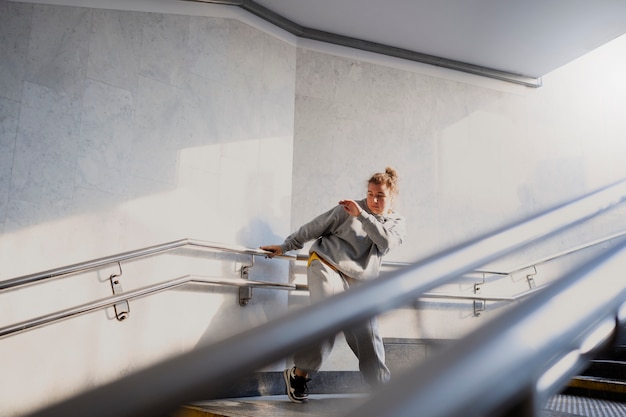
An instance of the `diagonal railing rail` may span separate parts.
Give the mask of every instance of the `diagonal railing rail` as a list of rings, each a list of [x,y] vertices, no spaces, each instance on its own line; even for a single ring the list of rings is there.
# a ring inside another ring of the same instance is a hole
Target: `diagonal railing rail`
[[[626,242],[591,260],[571,275],[563,277],[525,302],[504,313],[488,325],[479,329],[421,365],[407,371],[371,397],[367,402],[343,417],[406,417],[418,415],[431,417],[530,416],[541,416],[541,408],[551,396],[559,392],[572,377],[583,371],[594,354],[621,335],[626,324],[626,282],[622,276],[626,266]]]
[[[0,293],[62,277],[100,268],[108,265],[157,255],[183,248],[187,248],[266,257],[268,252],[241,246],[186,238],[69,265],[5,280],[0,282]],[[127,301],[167,290],[190,283],[199,283],[203,284],[308,291],[307,284],[285,284],[246,280],[212,278],[187,275],[139,289],[131,292],[127,292],[51,313],[4,327],[0,327],[0,338],[4,337],[100,309],[110,307],[121,301]],[[507,271],[499,271],[476,268],[472,272],[505,276],[593,246],[626,236],[626,231],[622,231],[559,252]],[[488,296],[473,294],[468,295],[436,292],[422,294],[421,298],[511,302],[520,300],[543,288],[537,287],[518,294],[507,296],[494,295]],[[309,256],[301,254],[292,255],[286,254],[278,257],[295,261],[306,261]],[[385,267],[398,268],[411,265],[405,262],[384,262]]]
[[[83,304],[44,315],[38,317],[0,328],[0,338],[5,337],[84,314],[105,308],[113,306],[122,301],[127,301],[151,295],[185,285],[190,284],[201,284],[259,288],[266,288],[288,290],[296,289],[295,285],[243,279],[204,277],[196,275],[186,275],[174,279],[129,291],[116,295],[88,302]]]
[[[304,284],[280,283],[229,278],[224,279],[194,275],[186,275],[134,290],[92,301],[79,305],[47,314],[0,328],[0,338],[9,336],[101,309],[113,306],[120,302],[128,301],[165,291],[191,283],[201,284],[270,289],[308,291],[308,286]],[[186,238],[178,240],[53,269],[0,282],[0,292],[43,282],[49,280],[95,269],[111,264],[156,255],[186,247],[256,256],[267,256],[266,252],[256,249]],[[463,294],[439,292],[424,292],[419,298],[479,301],[514,302],[529,296],[543,289],[542,285],[514,295],[495,295]],[[537,265],[626,235],[626,230],[557,253],[506,272],[488,272],[474,268],[473,272],[508,275]],[[297,255],[282,255],[278,257],[297,261],[305,261],[309,258],[301,253]],[[403,262],[387,262],[386,265],[395,268],[411,265]]]
[[[229,245],[187,238],[174,241],[138,249],[103,257],[57,268],[0,281],[0,291],[14,289],[44,281],[99,268],[112,264],[160,254],[183,248],[191,248],[234,253],[247,255],[260,256],[267,256],[267,252],[235,245]],[[289,255],[282,255],[281,257],[292,259],[296,257]]]
[[[218,395],[223,387],[254,370],[273,363],[310,344],[412,300],[421,294],[458,276],[515,250],[579,224],[623,202],[626,198],[626,180],[612,185],[522,221],[476,238],[394,272],[385,275],[345,293],[294,312],[289,315],[212,345],[199,348],[80,395],[35,413],[32,417],[81,416],[165,416],[181,404],[209,396]],[[510,389],[497,393],[498,401],[526,389],[526,380],[520,386],[510,374],[505,374]],[[439,415],[450,417],[456,414],[435,414],[436,410],[419,414],[424,417]],[[508,344],[499,345],[502,350],[492,353],[505,354]],[[530,351],[544,346],[525,345]],[[403,412],[396,407],[391,409],[399,415]],[[492,394],[484,391],[480,400]],[[482,341],[472,339],[478,346]]]

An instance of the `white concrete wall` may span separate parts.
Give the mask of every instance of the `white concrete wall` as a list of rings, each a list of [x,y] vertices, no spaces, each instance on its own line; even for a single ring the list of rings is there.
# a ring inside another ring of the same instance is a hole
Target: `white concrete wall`
[[[626,38],[622,38],[544,77],[542,88],[534,89],[326,45],[308,42],[298,50],[292,229],[335,203],[338,198],[364,196],[366,178],[389,165],[396,167],[401,175],[401,192],[399,210],[409,217],[409,236],[403,248],[390,256],[401,261],[418,258],[590,191],[626,176],[626,168],[621,161],[625,148],[626,121],[621,113],[626,101],[626,87],[622,75],[626,62]]]
[[[43,1],[0,4],[0,280],[184,237],[251,246],[279,242],[295,228],[343,198],[363,196],[366,178],[390,164],[402,175],[400,211],[409,217],[409,236],[404,246],[389,258],[412,261],[625,176],[623,160],[626,123],[621,114],[626,102],[625,66],[626,42],[623,38],[544,77],[544,86],[536,90],[399,60],[293,38],[271,26],[232,7],[160,0],[108,1]],[[194,286],[131,302],[131,318],[120,324],[109,310],[0,340],[0,402],[3,416],[17,415],[172,355],[212,341],[286,312],[287,294],[256,290],[252,305],[241,309],[234,290]],[[112,266],[101,271],[60,280],[51,285],[0,294],[1,326],[111,293],[106,278],[118,268]],[[383,319],[385,337],[453,338],[484,322],[489,314],[476,318],[466,304],[461,309],[439,308],[395,312]],[[235,258],[230,262],[206,261],[184,250],[167,256],[125,264],[122,285],[127,290],[183,273],[234,276],[245,259]],[[502,261],[498,266],[510,266],[624,227],[623,209]],[[288,280],[287,267],[278,261],[258,261],[252,278]],[[326,369],[357,369],[352,355],[339,348]],[[456,289],[467,292],[471,285],[458,284]]]
[[[292,230],[335,204],[339,199],[364,197],[368,176],[391,165],[399,171],[401,194],[398,210],[408,217],[408,236],[404,246],[389,255],[390,260],[413,261],[594,190],[626,176],[626,118],[622,115],[626,104],[626,36],[545,76],[542,88],[534,89],[310,41],[298,43],[292,220]],[[475,318],[471,301],[446,303],[430,300],[384,316],[383,336],[452,340],[485,323],[503,305],[487,302],[487,312]],[[495,270],[506,270],[626,228],[626,215],[623,207],[593,221],[487,266]],[[482,294],[511,295],[529,289],[524,275],[499,280],[489,279]],[[574,262],[568,258],[559,266],[542,267],[535,279],[538,286],[568,269]],[[347,348],[334,354],[332,366],[357,369],[352,355]],[[475,280],[465,279],[437,291],[472,293]]]
[[[275,240],[289,231],[290,213],[296,47],[290,39],[255,27],[253,19],[245,21],[206,5],[197,14],[198,4],[179,2],[177,10],[123,10],[1,2],[0,10],[0,280],[187,237],[253,247]],[[189,286],[132,302],[130,318],[120,324],[110,309],[0,340],[0,415],[11,417],[155,362],[273,318],[287,309],[287,293],[257,289],[249,307],[239,307],[236,289]],[[112,294],[107,277],[118,268],[114,265],[96,272],[59,280],[51,284],[0,294],[0,326],[5,326]],[[250,259],[230,256],[225,264],[209,254],[207,262],[186,250],[166,256],[123,264],[122,287],[128,290],[190,273],[214,276],[238,276],[238,269]],[[287,281],[287,263],[259,261],[252,271],[252,279]],[[144,2],[129,2],[119,5],[140,9]]]

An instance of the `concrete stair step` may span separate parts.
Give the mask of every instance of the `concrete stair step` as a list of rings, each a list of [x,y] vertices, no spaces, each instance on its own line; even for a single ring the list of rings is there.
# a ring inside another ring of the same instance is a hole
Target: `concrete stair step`
[[[583,396],[621,402],[626,402],[626,381],[609,379],[600,377],[582,375],[576,377],[571,380],[565,392],[566,394]]]
[[[307,403],[298,404],[290,402],[287,395],[279,395],[258,397],[214,400],[203,402],[198,402],[181,407],[172,417],[296,417],[337,417],[366,400],[367,396],[358,394],[312,394]]]
[[[600,359],[592,361],[587,369],[582,374],[582,376],[586,376],[609,379],[613,380],[626,382],[626,362],[619,360]]]
[[[286,395],[280,395],[257,397],[213,400],[193,403],[180,408],[172,417],[338,417],[367,400],[367,394],[313,394],[307,403],[299,404],[291,403]],[[605,401],[558,395],[546,407],[538,417],[623,417],[626,413],[626,404],[613,404]],[[590,405],[589,401],[594,401]]]

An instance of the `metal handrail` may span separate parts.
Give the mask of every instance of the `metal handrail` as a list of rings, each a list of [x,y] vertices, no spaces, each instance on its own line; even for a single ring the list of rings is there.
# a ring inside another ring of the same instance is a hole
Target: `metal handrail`
[[[624,325],[626,309],[626,283],[622,276],[626,266],[626,243],[622,243],[608,253],[595,257],[576,272],[559,280],[532,298],[499,316],[494,321],[463,338],[449,348],[434,355],[420,365],[408,370],[344,417],[407,417],[416,415],[431,417],[448,417],[462,415],[466,417],[527,415],[538,416],[541,408],[550,397],[559,392],[571,378],[583,371],[594,354],[618,337],[619,327]],[[442,400],[442,392],[454,393]]]
[[[119,302],[128,301],[172,289],[187,284],[203,284],[285,290],[308,290],[307,286],[297,284],[268,282],[244,279],[203,277],[196,275],[187,275],[116,295],[99,299],[73,307],[61,310],[0,328],[0,338],[9,336],[98,310],[114,306]],[[529,296],[543,287],[537,287],[530,290],[511,296],[496,296],[470,295],[447,293],[423,293],[420,298],[446,299],[512,302]]]
[[[492,275],[500,275],[507,276],[551,261],[580,251],[621,237],[626,236],[626,230],[625,230],[603,237],[560,251],[554,253],[537,259],[533,261],[505,270],[501,270],[481,268],[475,268],[470,272]],[[411,264],[410,262],[392,261],[385,261],[382,265],[389,267],[394,267],[398,268],[407,266]],[[304,261],[308,260],[308,255],[304,254],[298,254],[294,256],[296,261]]]
[[[205,284],[244,287],[281,289],[286,290],[291,290],[295,289],[295,285],[251,280],[245,279],[225,279],[209,277],[205,277],[197,275],[187,275],[156,284],[151,285],[116,295],[89,302],[81,305],[48,314],[12,325],[0,328],[0,338],[36,328],[73,317],[116,305],[117,303],[150,295],[175,288],[187,284]]]
[[[544,257],[539,258],[533,261],[505,270],[501,270],[477,268],[471,272],[498,275],[509,275],[553,260],[561,257],[575,253],[580,251],[621,237],[626,236],[626,230],[624,230],[619,232],[613,233],[607,236],[592,240],[576,246],[559,251]],[[384,265],[391,267],[401,267],[411,265],[407,262],[393,261],[385,261]],[[308,255],[297,255],[297,261],[308,260]]]
[[[28,285],[42,281],[96,269],[114,263],[155,255],[186,247],[194,247],[199,249],[214,250],[248,255],[263,256],[267,256],[267,252],[260,250],[247,248],[242,246],[217,243],[187,238],[142,248],[108,256],[48,270],[41,272],[25,275],[2,281],[0,281],[0,291],[17,288],[18,287]],[[291,259],[296,257],[289,255],[281,255],[281,257]]]
[[[504,271],[477,270],[476,272],[480,272],[505,275],[510,275],[541,264],[546,263],[564,256],[566,256],[612,240],[621,237],[626,236],[626,230],[624,230],[604,237],[587,242],[552,254],[521,265]]]
[[[437,287],[460,275],[538,240],[548,237],[588,220],[626,200],[626,181],[622,181],[575,200],[499,230],[476,238],[394,272],[384,274],[378,279],[367,282],[349,291],[304,308],[298,309],[288,315],[211,345],[202,347],[84,393],[34,414],[33,417],[72,416],[89,415],[93,417],[115,415],[121,417],[152,415],[164,415],[184,403],[218,394],[222,388],[255,370],[276,362],[320,339],[326,338],[388,310],[405,304],[424,292]],[[485,396],[472,397],[474,403],[483,401]],[[453,397],[464,391],[456,390]]]
[[[551,261],[612,240],[621,237],[626,236],[626,230],[619,232],[578,245],[535,260],[535,261],[518,266],[505,271],[490,270],[479,268],[475,268],[470,272],[494,275],[500,275],[507,276]],[[420,295],[420,298],[454,299],[461,300],[496,301],[512,302],[520,300],[543,288],[545,285],[532,288],[529,290],[510,296],[499,296],[497,295],[485,296],[478,294],[463,294],[438,292],[430,292]],[[393,267],[404,267],[410,265],[410,263],[402,262],[387,262],[383,265]],[[308,260],[308,255],[297,254],[295,261],[304,261]],[[295,290],[302,291],[308,291],[308,286],[305,284],[298,284]]]
[[[616,233],[563,250],[522,265],[505,271],[498,271],[479,269],[474,269],[472,272],[507,276],[551,261],[580,251],[621,237],[626,236],[626,230]],[[438,292],[421,294],[420,298],[429,298],[452,299],[467,300],[490,301],[500,301],[509,302],[518,301],[542,289],[549,284],[545,284],[511,296],[485,296],[477,294],[465,294],[442,293]]]
[[[440,292],[426,292],[420,295],[419,298],[440,299],[474,300],[482,301],[511,302],[518,301],[531,295],[538,291],[540,291],[550,284],[545,284],[545,285],[534,287],[526,291],[509,296],[491,295],[469,294],[460,294]]]
[[[213,250],[247,255],[267,257],[268,252],[259,249],[255,249],[242,246],[198,240],[199,239],[184,238],[178,240],[133,250],[56,268],[0,281],[0,292],[36,283],[42,281],[61,277],[103,267],[111,264],[155,255],[164,253],[185,247],[194,247],[198,249]],[[498,275],[509,275],[558,258],[626,235],[626,230],[573,247],[508,270],[509,271],[500,271],[477,268],[470,272]],[[299,253],[294,255],[288,254],[279,255],[277,258],[299,261],[308,261],[309,255]],[[384,261],[383,266],[399,268],[409,266],[411,262],[389,261]],[[307,290],[307,286],[298,284],[295,289],[300,290]],[[432,297],[445,298],[457,298],[452,294],[447,297],[440,297],[439,293]],[[474,299],[484,299],[484,297],[470,297]]]

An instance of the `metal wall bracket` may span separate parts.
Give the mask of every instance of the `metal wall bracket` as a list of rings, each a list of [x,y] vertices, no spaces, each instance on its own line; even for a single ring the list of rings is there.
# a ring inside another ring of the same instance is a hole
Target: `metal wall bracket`
[[[473,302],[474,316],[476,317],[480,316],[483,311],[485,310],[485,306],[486,302],[483,300],[474,299]],[[483,278],[481,282],[474,283],[474,294],[478,295],[481,294],[482,285],[485,284],[486,280],[485,278],[485,274],[483,274]]]
[[[253,293],[253,288],[248,286],[239,287],[239,302],[240,306],[247,306],[252,297]],[[249,271],[252,266],[243,265],[241,269],[241,279],[249,279]]]
[[[485,309],[485,304],[487,303],[483,300],[475,300],[473,301],[474,307],[474,315],[475,317],[479,317]]]
[[[122,321],[128,318],[130,311],[129,304],[127,300],[118,302],[114,306],[115,313],[118,321]],[[119,278],[122,274],[121,264],[118,261],[119,274],[114,274],[110,275],[109,279],[114,296],[123,293],[123,290]]]
[[[534,266],[532,267],[534,272],[531,273],[526,276],[528,284],[530,289],[534,288],[536,285],[534,278],[534,277],[537,273],[536,267]]]

